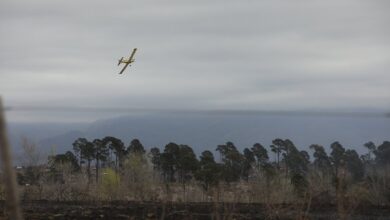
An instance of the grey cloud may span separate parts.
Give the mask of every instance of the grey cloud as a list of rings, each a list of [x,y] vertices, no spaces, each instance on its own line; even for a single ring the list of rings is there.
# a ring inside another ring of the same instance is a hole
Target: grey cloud
[[[11,105],[21,104],[58,105],[83,105],[95,106],[104,105],[129,107],[133,105],[152,108],[184,106],[189,108],[270,109],[299,109],[378,108],[387,111],[390,107],[389,71],[390,31],[387,27],[390,19],[387,11],[389,4],[385,1],[298,1],[294,2],[278,1],[151,1],[57,1],[39,0],[35,1],[3,1],[0,10],[0,33],[2,37],[0,44],[0,92]],[[139,48],[134,65],[122,76],[118,76],[117,58],[127,56],[133,47]],[[16,119],[21,116],[11,116]]]

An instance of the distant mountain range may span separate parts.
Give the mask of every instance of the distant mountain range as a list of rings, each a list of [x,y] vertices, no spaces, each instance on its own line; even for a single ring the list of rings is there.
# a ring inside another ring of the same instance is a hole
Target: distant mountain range
[[[21,153],[20,139],[22,135],[36,142],[42,151],[48,154],[53,151],[59,153],[71,150],[73,141],[80,137],[85,137],[91,140],[108,136],[114,136],[120,138],[128,145],[132,138],[138,138],[146,148],[157,147],[163,148],[167,143],[172,142],[180,144],[187,144],[193,147],[198,154],[205,149],[214,151],[217,146],[231,140],[240,149],[251,147],[254,143],[258,142],[268,147],[275,138],[291,139],[298,148],[308,150],[309,145],[315,143],[328,147],[333,141],[339,141],[344,147],[356,149],[360,154],[365,152],[363,144],[369,141],[379,144],[386,140],[390,140],[390,119],[376,118],[341,117],[297,116],[290,117],[284,116],[233,115],[181,114],[156,114],[126,116],[101,120],[91,123],[68,124],[64,123],[9,123],[9,131],[15,154]]]

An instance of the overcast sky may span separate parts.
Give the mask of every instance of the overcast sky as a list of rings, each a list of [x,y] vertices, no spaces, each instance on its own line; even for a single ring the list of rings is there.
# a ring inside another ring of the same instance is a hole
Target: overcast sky
[[[261,1],[197,0],[189,1],[179,0],[99,1],[93,0],[71,1],[36,0],[32,1],[2,0],[0,6],[0,92],[7,106],[65,106],[170,109],[189,109],[316,110],[390,111],[390,1],[359,0]],[[59,114],[8,112],[8,121],[59,120],[66,116]],[[117,58],[128,56],[134,47],[138,48],[134,65],[126,70],[124,75],[118,75]],[[108,115],[71,113],[66,115],[74,120],[94,120]]]

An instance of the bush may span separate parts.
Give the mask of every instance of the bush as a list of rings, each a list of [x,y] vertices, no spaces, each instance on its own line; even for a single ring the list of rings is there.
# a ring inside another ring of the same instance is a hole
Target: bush
[[[119,174],[114,171],[114,170],[110,168],[106,168],[102,170],[101,180],[100,184],[100,188],[102,192],[104,197],[111,199],[113,199],[117,194],[120,184],[120,178]]]

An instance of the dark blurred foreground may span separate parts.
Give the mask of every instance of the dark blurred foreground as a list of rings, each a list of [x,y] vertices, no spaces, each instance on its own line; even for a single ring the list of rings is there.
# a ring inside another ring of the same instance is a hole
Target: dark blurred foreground
[[[149,202],[131,202],[123,201],[101,202],[77,202],[79,201],[57,202],[40,200],[36,201],[23,202],[22,206],[24,213],[26,219],[278,219],[282,220],[305,219],[318,220],[339,219],[336,206],[331,204],[313,204],[309,211],[300,205],[290,204],[283,204],[271,205],[254,203],[250,204],[246,203],[191,203],[169,202],[165,203]],[[390,219],[390,206],[360,206],[352,213],[347,218],[354,220],[385,220]],[[4,201],[0,201],[1,210],[4,210]],[[0,220],[4,218],[3,211],[0,216]]]

